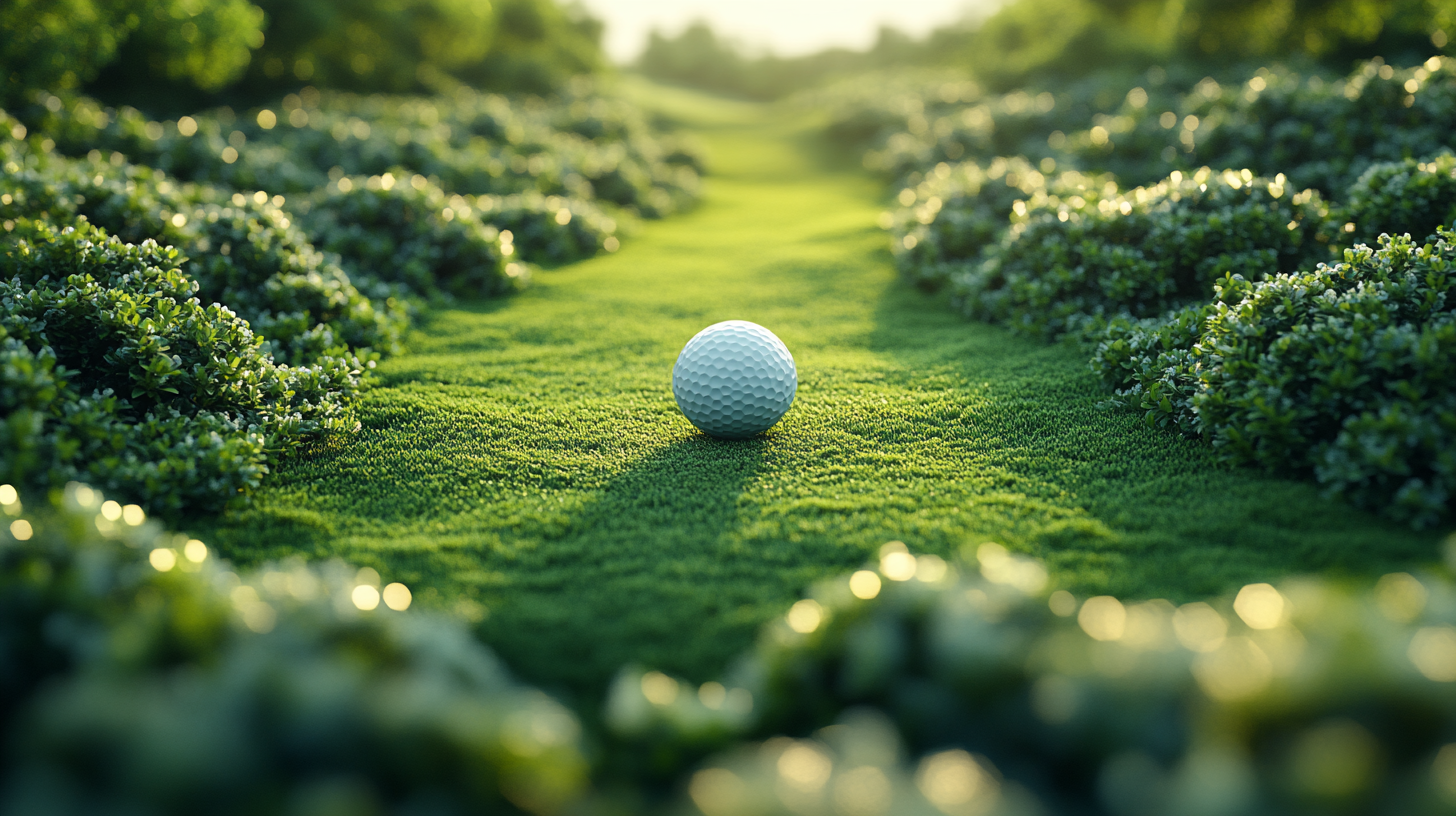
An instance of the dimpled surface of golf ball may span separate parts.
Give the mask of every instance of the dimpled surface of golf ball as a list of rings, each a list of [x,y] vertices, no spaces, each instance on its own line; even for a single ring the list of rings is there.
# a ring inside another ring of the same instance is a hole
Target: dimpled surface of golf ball
[[[797,373],[793,358],[786,346],[768,329],[747,321],[733,320],[715,324],[699,332],[685,345],[673,369],[672,384],[677,403],[688,420],[705,434],[726,439],[747,438],[767,430],[779,421],[792,404],[797,389]]]

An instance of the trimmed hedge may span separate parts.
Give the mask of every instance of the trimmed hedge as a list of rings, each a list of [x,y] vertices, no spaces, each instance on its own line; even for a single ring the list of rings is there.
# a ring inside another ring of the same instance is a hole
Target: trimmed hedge
[[[896,267],[907,280],[928,291],[938,290],[965,264],[975,262],[988,249],[997,245],[1009,225],[1015,203],[1022,202],[1022,207],[1059,209],[1064,202],[1079,210],[1097,202],[1104,195],[1116,196],[1118,188],[1109,176],[1089,176],[1073,170],[1050,176],[1020,157],[995,159],[984,166],[974,162],[936,165],[917,186],[902,189],[896,200],[900,207],[881,216],[881,226],[890,230]],[[1041,166],[1054,173],[1055,161],[1048,159]]]
[[[1092,364],[1124,403],[1144,410],[1150,421],[1205,438],[1230,461],[1312,475],[1332,492],[1418,525],[1433,524],[1449,511],[1456,484],[1456,236],[1443,227],[1433,243],[1419,243],[1406,236],[1382,238],[1377,249],[1362,245],[1345,252],[1343,262],[1256,282],[1229,276],[1218,286],[1215,301],[1159,320],[1114,324],[1097,348]]]
[[[1086,166],[1111,170],[1128,183],[1148,183],[1174,169],[1188,170],[1199,165],[1247,167],[1264,176],[1284,172],[1295,187],[1312,187],[1327,195],[1339,195],[1373,163],[1433,156],[1450,147],[1449,135],[1456,124],[1456,76],[1449,57],[1436,56],[1418,65],[1398,69],[1377,58],[1363,63],[1344,77],[1307,74],[1276,66],[1225,82],[1206,76],[1179,98],[1122,110],[1104,123],[1101,135],[1083,125],[1070,134],[1065,148]]]
[[[440,97],[392,97],[321,93],[310,88],[284,98],[279,105],[239,115],[228,109],[167,121],[154,121],[132,108],[108,109],[89,99],[66,100],[43,94],[19,116],[32,130],[45,133],[61,152],[80,156],[91,150],[118,151],[131,161],[160,169],[179,179],[238,189],[293,194],[312,192],[343,176],[379,176],[402,168],[426,176],[449,193],[506,195],[531,191],[601,202],[649,217],[661,217],[693,205],[701,160],[679,140],[658,139],[631,104],[597,97],[586,84],[550,104],[462,90]]]
[[[1345,240],[1352,243],[1374,244],[1382,234],[1398,235],[1407,234],[1418,240],[1435,235],[1438,228],[1456,226],[1456,156],[1446,153],[1424,162],[1412,159],[1371,165],[1347,191],[1342,206],[1336,208],[1336,214],[1347,221],[1342,227]]]
[[[39,218],[61,226],[86,220],[131,243],[153,240],[177,248],[187,255],[182,270],[199,285],[198,298],[226,305],[266,338],[274,355],[295,365],[315,363],[329,357],[344,358],[357,367],[396,350],[407,319],[402,305],[382,297],[377,304],[361,293],[347,274],[315,248],[279,199],[255,192],[231,194],[211,187],[175,183],[163,171],[103,160],[98,153],[82,161],[30,154],[12,160],[0,185],[0,218]]]
[[[240,577],[198,542],[165,532],[135,507],[123,508],[89,488],[73,483],[56,494],[57,507],[30,512],[0,486],[0,508],[9,531],[0,531],[0,709],[7,773],[0,781],[0,809],[13,813],[123,811],[163,814],[334,813],[551,813],[578,797],[585,784],[586,762],[575,717],[544,695],[512,681],[495,657],[456,621],[392,607],[408,606],[408,590],[387,586],[380,604],[380,575],[334,562],[313,568],[290,562]]]
[[[1220,276],[1235,271],[1252,279],[1300,268],[1331,256],[1326,207],[1315,191],[1294,192],[1283,177],[1257,178],[1247,170],[1215,173],[1205,167],[1188,176],[1178,172],[1156,185],[1093,201],[1050,201],[1019,211],[1000,246],[984,261],[953,277],[953,293],[967,315],[1047,338],[1086,330],[1118,317],[1146,318],[1207,299]]]
[[[350,267],[384,282],[403,285],[407,291],[429,298],[449,296],[482,297],[496,295],[521,287],[529,280],[529,269],[514,259],[518,256],[510,234],[483,222],[478,214],[457,198],[448,204],[444,192],[418,175],[397,182],[393,173],[369,178],[342,178],[310,202],[306,212],[310,232],[325,250],[339,255]]]
[[[41,222],[19,221],[0,248],[0,324],[4,360],[0,367],[0,409],[7,439],[0,466],[6,479],[23,484],[54,484],[82,478],[163,512],[216,507],[259,484],[270,457],[306,439],[355,427],[345,403],[359,389],[361,370],[333,356],[311,366],[278,365],[245,321],[220,304],[204,306],[195,297],[199,285],[183,273],[181,252],[149,241],[131,246],[88,224],[60,229]]]

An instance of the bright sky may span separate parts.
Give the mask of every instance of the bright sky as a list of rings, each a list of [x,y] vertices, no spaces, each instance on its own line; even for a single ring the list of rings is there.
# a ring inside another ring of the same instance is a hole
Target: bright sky
[[[628,62],[639,55],[652,28],[674,35],[695,19],[707,19],[716,31],[755,49],[765,47],[785,56],[808,53],[830,46],[861,48],[871,45],[882,22],[917,36],[971,12],[995,7],[999,0],[579,0],[591,13],[607,22],[605,50],[615,62]]]

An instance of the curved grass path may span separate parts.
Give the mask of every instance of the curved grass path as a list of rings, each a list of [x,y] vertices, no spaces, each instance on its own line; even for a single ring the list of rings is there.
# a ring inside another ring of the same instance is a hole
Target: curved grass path
[[[645,227],[616,253],[543,274],[521,297],[436,314],[409,338],[410,352],[381,366],[381,382],[358,406],[363,432],[287,462],[252,507],[199,530],[236,561],[338,556],[411,585],[419,601],[476,618],[483,636],[528,680],[595,699],[612,672],[633,661],[707,680],[813,580],[861,565],[888,538],[943,556],[991,538],[1048,559],[1056,582],[1077,592],[1185,598],[1294,572],[1334,570],[1371,574],[1432,560],[1438,533],[1419,534],[1321,499],[1312,485],[1218,467],[1202,448],[1095,406],[1102,396],[1081,355],[966,322],[896,281],[876,220],[884,192],[874,180],[830,162],[805,131],[762,110],[657,89],[647,99],[689,121],[708,147],[714,170],[700,210]],[[761,439],[724,443],[699,436],[678,413],[669,390],[670,368],[682,344],[705,325],[734,317],[774,329],[795,354],[801,374],[797,401],[783,423]]]

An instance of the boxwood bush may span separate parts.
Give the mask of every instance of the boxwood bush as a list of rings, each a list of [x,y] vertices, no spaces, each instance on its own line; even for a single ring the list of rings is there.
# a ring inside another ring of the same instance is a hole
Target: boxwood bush
[[[198,299],[225,304],[265,337],[274,356],[294,364],[308,364],[329,356],[344,356],[357,366],[396,350],[406,319],[402,304],[383,297],[371,302],[340,267],[317,250],[277,199],[255,192],[231,194],[211,187],[177,183],[161,171],[105,160],[99,154],[81,161],[27,153],[12,160],[0,185],[0,217],[44,219],[60,226],[86,220],[133,244],[150,239],[179,249],[187,256],[182,270],[199,285]]]
[[[66,100],[43,94],[20,114],[31,130],[45,133],[61,152],[79,156],[91,150],[118,151],[132,161],[154,167],[181,179],[231,188],[289,194],[311,192],[344,175],[376,176],[401,168],[428,177],[449,193],[506,195],[531,191],[600,202],[657,218],[690,206],[696,199],[698,158],[682,141],[659,138],[630,104],[604,99],[585,84],[550,104],[462,90],[446,97],[392,97],[321,93],[310,88],[287,97],[277,105],[240,115],[229,109],[159,122],[132,108],[109,109],[86,97]]]
[[[521,257],[540,263],[562,263],[592,256],[602,251],[614,252],[620,245],[618,221],[587,200],[544,195],[536,190],[511,195],[460,197],[460,201],[483,222],[502,230],[509,230]]]
[[[88,224],[58,229],[48,223],[21,220],[0,243],[0,318],[5,362],[0,367],[0,411],[5,417],[4,478],[23,484],[50,484],[81,478],[162,512],[216,507],[259,484],[271,457],[308,439],[356,427],[345,403],[360,387],[361,370],[334,356],[307,367],[277,364],[259,337],[225,305],[204,305],[195,297],[199,285],[181,271],[182,253],[151,241],[129,245]]]
[[[239,576],[201,542],[166,532],[134,507],[121,507],[88,487],[72,484],[57,493],[57,507],[23,507],[9,486],[0,487],[0,511],[9,530],[0,531],[0,706],[6,773],[0,779],[0,808],[7,812],[286,813],[552,813],[580,795],[586,766],[576,718],[545,695],[512,681],[495,657],[456,621],[410,610],[404,586],[385,586],[381,604],[379,573],[332,563],[310,567],[291,562]]]
[[[1374,244],[1382,234],[1400,235],[1407,234],[1418,240],[1434,235],[1439,227],[1456,225],[1456,156],[1446,153],[1424,162],[1412,159],[1371,165],[1347,191],[1343,203],[1334,210],[1338,220],[1343,220],[1344,239],[1351,243]]]
[[[950,77],[884,80],[861,78],[841,89],[811,95],[812,102],[833,108],[826,135],[865,152],[865,164],[903,185],[917,185],[937,163],[1020,155],[1034,162],[1050,157],[1063,169],[1113,173],[1127,187],[1154,184],[1176,169],[1189,174],[1201,166],[1246,168],[1263,177],[1284,173],[1295,189],[1312,188],[1337,199],[1371,164],[1433,157],[1450,147],[1456,83],[1449,58],[1438,56],[1402,69],[1378,59],[1363,62],[1346,76],[1329,76],[1276,65],[1251,70],[1231,68],[1213,75],[1194,73],[1191,65],[1160,66],[1139,74],[1104,70],[1077,82],[1046,88],[1030,87],[1003,95],[988,95],[973,84]]]
[[[998,156],[1021,156],[1034,162],[1053,157],[1063,169],[1111,169],[1094,154],[1078,149],[1077,135],[1097,126],[1109,132],[1133,121],[1142,111],[1157,111],[1178,103],[1181,89],[1199,80],[1186,66],[1175,65],[1139,73],[1110,69],[1052,87],[1029,86],[1006,94],[988,94],[975,83],[955,74],[901,71],[863,76],[799,97],[802,105],[829,109],[825,135],[838,145],[865,152],[864,165],[901,184],[917,184],[936,164],[970,160],[988,162]],[[1143,167],[1158,166],[1158,152],[1167,140],[1161,137],[1156,149],[1135,159]],[[1165,168],[1147,181],[1167,175]]]
[[[998,248],[981,263],[953,276],[953,292],[968,316],[1009,326],[1017,330],[1049,338],[1084,329],[1117,317],[1152,318],[1176,307],[1207,300],[1217,279],[1234,270],[1253,280],[1331,257],[1326,207],[1315,191],[1295,192],[1283,177],[1258,178],[1247,170],[1215,172],[1203,168],[1187,176],[1177,172],[1159,184],[1090,202],[1047,201],[1034,208],[1023,207]]]
[[[1362,244],[1345,252],[1342,262],[1254,281],[1227,276],[1216,289],[1215,300],[1160,319],[1113,324],[1098,346],[1092,363],[1122,402],[1145,411],[1150,421],[1205,438],[1230,461],[1314,476],[1332,492],[1419,525],[1432,524],[1450,510],[1456,477],[1456,234],[1442,228],[1434,242],[1383,236],[1377,249]]]
[[[528,268],[518,261],[511,233],[482,222],[479,213],[458,197],[449,202],[444,192],[420,175],[398,181],[392,173],[371,177],[341,178],[310,202],[307,211],[308,228],[325,250],[337,254],[352,268],[387,282],[402,284],[407,290],[426,297],[495,295],[520,286],[530,278]]]
[[[1434,156],[1450,146],[1449,134],[1456,125],[1456,80],[1449,58],[1436,56],[1421,64],[1400,68],[1376,59],[1362,63],[1346,76],[1321,76],[1274,65],[1239,77],[1203,77],[1178,98],[1153,101],[1139,109],[1125,108],[1104,121],[1080,125],[1068,134],[1064,149],[1086,166],[1110,170],[1128,184],[1148,183],[1174,169],[1188,170],[1201,165],[1247,167],[1264,176],[1284,172],[1296,187],[1313,187],[1328,196],[1338,196],[1373,163]]]
[[[936,165],[917,186],[902,189],[895,200],[899,207],[881,216],[881,225],[888,228],[892,236],[891,250],[898,270],[908,280],[929,292],[941,288],[956,270],[979,259],[985,250],[996,245],[1009,225],[1015,202],[1022,201],[1024,207],[1059,209],[1064,202],[1080,210],[1107,194],[1116,195],[1117,187],[1110,177],[1092,177],[1073,170],[1049,176],[1023,158],[998,158],[984,165],[974,162]],[[1048,159],[1041,166],[1054,173],[1055,161]]]

